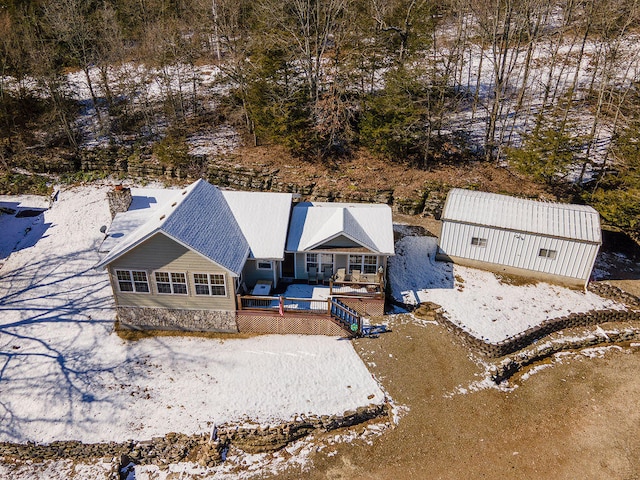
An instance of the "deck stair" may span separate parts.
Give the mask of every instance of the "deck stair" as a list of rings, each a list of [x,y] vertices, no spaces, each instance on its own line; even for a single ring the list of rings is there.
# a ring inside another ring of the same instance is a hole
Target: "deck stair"
[[[353,336],[359,336],[362,332],[362,317],[356,310],[348,306],[337,297],[330,297],[330,314],[333,320]]]

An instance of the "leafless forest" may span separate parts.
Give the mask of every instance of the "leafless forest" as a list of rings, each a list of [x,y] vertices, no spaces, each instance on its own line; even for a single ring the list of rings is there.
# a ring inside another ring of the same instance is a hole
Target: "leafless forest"
[[[78,151],[111,147],[146,148],[174,163],[186,158],[203,132],[234,131],[248,144],[278,144],[313,163],[333,160],[362,149],[411,168],[428,169],[444,163],[486,161],[506,166],[595,206],[609,223],[631,232],[639,230],[640,200],[640,51],[640,0],[287,0],[11,0],[0,3],[0,158],[5,191],[31,152],[64,151],[66,171],[78,170]]]

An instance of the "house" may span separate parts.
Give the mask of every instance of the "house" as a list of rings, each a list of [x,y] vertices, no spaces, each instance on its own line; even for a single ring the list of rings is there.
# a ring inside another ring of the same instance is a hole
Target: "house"
[[[442,216],[442,231],[439,245],[438,258],[469,266],[500,272],[531,277],[575,287],[586,287],[601,243],[601,233],[599,215],[594,209],[588,206],[544,202],[496,194],[459,189],[452,189],[447,196]]]
[[[241,286],[243,273],[247,278],[266,278],[277,283],[279,266],[283,256],[292,198],[290,194],[272,194],[241,192],[224,192],[202,180],[198,180],[166,201],[164,207],[153,210],[145,209],[128,211],[116,215],[101,250],[108,252],[96,267],[108,269],[116,304],[119,321],[125,325],[165,328],[179,328],[200,330],[237,331],[235,319],[236,295]]]
[[[132,208],[116,215],[99,250],[105,255],[96,267],[106,269],[109,273],[120,325],[133,328],[178,329],[231,332],[288,333],[335,333],[351,325],[356,316],[350,303],[383,313],[384,307],[382,272],[386,270],[386,256],[393,253],[393,234],[389,207],[373,205],[326,205],[303,204],[292,208],[292,195],[284,193],[223,191],[203,180],[199,180],[181,191],[160,191],[146,203],[158,202],[158,208]],[[297,281],[307,283],[313,254],[318,262],[314,283],[326,285],[327,295],[321,300],[287,298],[283,285]],[[350,295],[347,305],[331,297]],[[276,288],[286,296],[273,295]],[[335,320],[339,314],[350,320]],[[351,279],[358,271],[362,275]],[[344,269],[344,276],[336,277]]]

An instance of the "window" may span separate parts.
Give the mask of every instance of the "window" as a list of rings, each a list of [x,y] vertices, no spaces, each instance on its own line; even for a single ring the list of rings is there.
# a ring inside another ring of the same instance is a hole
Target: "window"
[[[149,286],[146,272],[144,271],[116,270],[116,276],[118,281],[119,291],[124,292],[149,293]]]
[[[310,267],[315,267],[318,272],[322,271],[324,266],[331,266],[331,270],[333,271],[334,259],[334,254],[320,253],[321,254],[313,253],[306,253],[306,269],[308,273]]]
[[[318,254],[312,253],[307,253],[306,256],[306,271],[308,272],[310,267],[315,267],[317,272],[318,270]]]
[[[158,294],[178,294],[187,295],[187,290],[186,275],[183,273],[155,272],[155,277]]]
[[[476,237],[472,237],[471,241],[471,245],[482,247],[486,247],[487,243],[487,239],[485,238]]]
[[[378,264],[378,256],[374,255],[349,255],[349,273],[351,273],[355,270],[359,270],[365,274],[372,274],[377,272]]]
[[[226,296],[225,274],[193,274],[195,290],[195,295]]]
[[[334,264],[334,256],[333,254],[329,254],[323,253],[324,254],[320,254],[320,261],[319,272],[320,270],[324,271],[325,267],[330,266],[332,271],[334,270],[333,266]]]
[[[555,259],[558,251],[554,250],[546,249],[542,248],[539,252],[539,257],[541,257],[551,259]]]
[[[371,274],[376,273],[378,260],[377,256],[371,255],[363,255],[363,265],[362,272],[366,274]]]
[[[257,264],[257,269],[262,270],[272,270],[273,266],[271,261],[258,261]]]

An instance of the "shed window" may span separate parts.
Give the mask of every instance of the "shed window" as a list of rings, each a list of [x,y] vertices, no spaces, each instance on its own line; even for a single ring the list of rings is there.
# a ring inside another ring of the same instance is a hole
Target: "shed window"
[[[159,294],[177,294],[186,295],[187,293],[186,273],[160,272],[155,272],[156,287]]]
[[[272,270],[273,266],[272,262],[270,261],[258,261],[257,264],[257,268],[260,270]]]
[[[116,270],[116,275],[118,282],[119,290],[122,292],[149,293],[149,285],[147,275],[145,271],[121,270]]]
[[[541,257],[551,259],[555,259],[557,254],[557,250],[546,249],[542,248],[539,252],[539,257]]]
[[[195,290],[196,295],[226,296],[225,274],[193,274]]]
[[[471,245],[482,247],[486,247],[487,243],[487,239],[485,238],[476,237],[472,237],[471,241]]]

